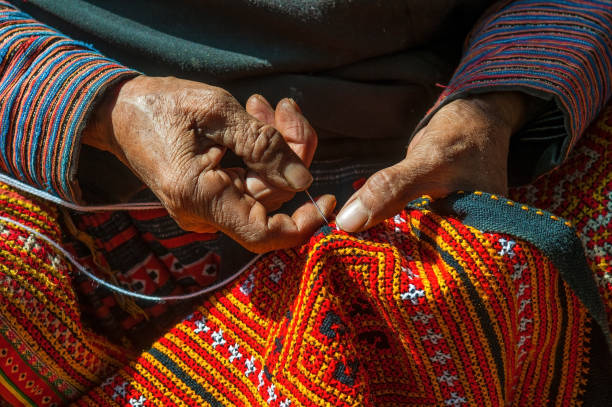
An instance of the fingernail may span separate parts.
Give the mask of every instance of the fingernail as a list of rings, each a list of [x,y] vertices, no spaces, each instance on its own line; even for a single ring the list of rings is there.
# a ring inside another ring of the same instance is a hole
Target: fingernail
[[[354,232],[359,230],[368,220],[368,212],[358,197],[346,207],[342,209],[336,218],[337,225],[343,230],[349,232]]]
[[[267,185],[258,178],[250,174],[247,174],[245,181],[246,192],[254,198],[258,199],[265,193],[269,192]]]
[[[291,187],[298,190],[302,190],[308,187],[312,183],[313,179],[311,175],[307,169],[302,164],[296,163],[289,163],[285,168],[283,174],[284,177]]]
[[[336,198],[334,195],[326,194],[326,195],[315,197],[315,201],[318,207],[324,212],[325,216],[330,216],[332,212],[336,205]]]
[[[263,103],[263,104],[271,109],[272,109],[272,107],[268,101],[262,95],[256,94],[254,95],[253,95],[259,102]]]
[[[301,113],[301,110],[295,101],[291,98],[286,98],[281,101],[281,107],[285,110],[291,113],[295,113],[296,112]]]

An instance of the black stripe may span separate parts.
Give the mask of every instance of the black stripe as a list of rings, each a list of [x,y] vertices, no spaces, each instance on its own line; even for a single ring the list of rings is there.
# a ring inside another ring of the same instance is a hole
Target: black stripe
[[[554,360],[554,364],[548,371],[552,371],[553,377],[549,388],[552,392],[547,396],[548,401],[547,405],[554,406],[556,401],[557,391],[560,390],[561,372],[561,367],[563,364],[565,349],[566,333],[568,321],[567,314],[567,295],[564,289],[562,280],[560,277],[557,282],[558,289],[560,294],[559,297],[561,313],[561,329],[557,347],[555,351]],[[571,352],[575,349],[567,349]]]
[[[437,245],[437,243],[428,236],[413,228],[418,238],[430,244],[440,255],[446,264],[455,269],[464,285],[471,302],[474,306],[477,315],[476,322],[480,322],[481,327],[484,333],[493,357],[501,384],[501,388],[505,388],[505,378],[503,366],[503,362],[501,356],[500,338],[496,337],[492,322],[486,310],[486,308],[473,284],[465,271],[457,261],[447,252]]]
[[[103,241],[108,241],[133,225],[130,218],[125,212],[113,212],[109,219],[105,222],[97,226],[90,226],[86,228],[86,232],[90,235]]]
[[[189,265],[197,261],[202,259],[208,252],[213,251],[218,251],[218,244],[215,240],[208,242],[204,242],[198,241],[190,243],[186,245],[168,249],[170,253],[176,257],[182,265]]]
[[[164,354],[156,349],[153,348],[149,350],[149,354],[150,354],[173,373],[178,378],[185,384],[190,387],[193,391],[206,401],[212,406],[217,407],[225,407],[219,401],[214,398],[212,394],[207,391],[191,377],[186,373],[173,361]]]
[[[176,237],[190,233],[181,229],[174,220],[169,216],[162,216],[146,220],[141,220],[133,219],[134,222],[139,231],[144,232],[148,232],[154,235],[158,239],[162,240]]]
[[[106,253],[105,258],[108,262],[111,269],[120,271],[121,272],[125,272],[133,268],[137,264],[145,260],[152,252],[151,248],[142,240],[138,237],[134,237]]]

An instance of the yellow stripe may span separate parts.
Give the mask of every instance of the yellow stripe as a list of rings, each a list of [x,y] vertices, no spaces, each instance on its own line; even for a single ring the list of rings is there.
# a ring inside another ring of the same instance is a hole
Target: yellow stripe
[[[530,296],[528,297],[532,302],[532,312],[531,317],[533,321],[532,323],[531,344],[538,340],[539,330],[541,327],[541,318],[536,308],[539,285],[537,284],[538,278],[537,274],[541,272],[541,271],[535,268],[532,250],[523,250],[524,253],[528,266],[525,272],[529,273]],[[533,352],[535,348],[533,346],[528,349],[525,349],[527,352],[522,360],[518,364],[518,354],[516,362],[518,371],[513,374],[518,377],[516,389],[520,389],[524,388],[528,373],[534,358]],[[516,302],[517,314],[520,303]],[[520,337],[520,332],[516,334]]]
[[[165,407],[163,403],[154,396],[149,389],[150,388],[144,386],[132,377],[129,381],[129,385],[133,387],[141,394],[146,398],[148,402],[152,403],[157,406],[161,407]],[[148,381],[149,386],[153,385],[156,388],[161,390],[163,387],[160,382],[158,385],[154,385],[155,379],[152,374],[144,369],[141,365],[131,366],[144,376]],[[140,367],[140,370],[137,368]]]
[[[511,332],[510,311],[504,304],[507,299],[500,298],[503,294],[497,280],[489,277],[485,271],[489,268],[480,261],[480,256],[467,240],[462,238],[454,226],[447,221],[440,219],[440,224],[447,233],[451,235],[454,241],[458,243],[463,250],[476,264],[476,269],[481,272],[482,277],[475,277],[472,273],[466,272],[472,268],[453,247],[444,242],[443,238],[438,235],[436,239],[438,245],[457,261],[465,271],[487,313],[497,340],[500,345],[500,356],[502,361],[508,361],[508,355],[504,346],[504,336],[501,329],[500,324],[505,322],[507,330]],[[499,379],[501,374],[508,378],[509,369],[507,364],[499,367],[505,370],[498,373],[498,367],[494,360],[487,338],[482,329],[482,323],[479,319],[470,300],[470,313],[478,331],[478,337],[485,353],[486,357],[497,392],[497,396],[500,400],[504,400],[504,390]],[[489,285],[491,290],[496,297],[505,318],[501,320],[497,315],[491,304],[487,299],[488,294],[483,288],[481,278],[485,279]],[[510,274],[503,259],[499,259],[496,264],[501,274]],[[477,229],[470,228],[479,242],[487,240]],[[497,253],[492,253],[493,260],[497,257]],[[486,387],[482,387],[482,391],[486,392]],[[454,281],[459,281],[457,276]],[[522,243],[517,240],[517,244]]]
[[[217,370],[204,359],[187,344],[185,344],[182,340],[171,333],[167,333],[166,338],[187,354],[189,358],[198,364],[209,366],[206,370],[232,394],[243,402],[243,405],[248,405],[248,400],[241,391],[234,384],[229,381]],[[180,330],[194,339],[202,349],[204,354],[207,354],[215,358],[217,362],[230,371],[233,377],[239,379],[253,391],[251,393],[254,397],[258,393],[256,388],[248,385],[250,381],[244,376],[243,371],[220,354],[207,343],[192,337],[189,329],[183,325],[179,325]],[[189,376],[195,378],[201,376],[184,363],[179,357],[173,354],[168,356],[178,364],[185,366],[184,371],[189,370]],[[224,330],[224,334],[228,334],[225,338],[227,342],[225,346],[230,346],[230,342],[235,342],[235,338],[233,338],[229,331]],[[208,391],[213,393],[217,390],[208,383],[202,381],[201,385]],[[244,356],[237,363],[244,363]]]
[[[36,407],[36,404],[26,396],[17,388],[13,384],[5,375],[1,370],[0,373],[0,384],[14,396],[18,400],[25,406],[31,406]]]
[[[322,290],[318,293],[318,297],[313,307],[308,315],[304,315],[304,302],[309,298],[311,291],[310,287],[323,265],[319,262],[315,263],[311,261],[312,255],[330,240],[337,240],[338,236],[327,236],[315,244],[309,251],[307,257],[308,261],[304,267],[307,270],[311,270],[307,279],[302,279],[299,290],[300,295],[298,297],[295,306],[296,313],[290,322],[288,330],[287,338],[295,338],[298,327],[305,325],[307,329],[302,339],[306,342],[308,337],[313,337],[308,333],[313,329],[311,324],[302,322],[306,319],[307,321],[320,307],[321,298],[323,298],[327,292],[324,285]],[[326,405],[326,401],[304,386],[302,382],[295,376],[289,375],[285,379],[295,386],[298,390],[301,396],[311,401],[315,405]],[[285,344],[289,350],[287,358],[290,362],[294,362],[304,375],[310,378],[315,383],[319,383],[319,380],[313,380],[317,377],[303,370],[303,366],[296,362],[301,356],[297,356],[293,353],[298,349],[290,343]],[[342,235],[341,239],[353,239]],[[322,372],[326,365],[321,365]],[[319,348],[321,345],[315,341],[315,343]],[[329,388],[324,390],[329,392]],[[350,399],[346,402],[350,404]]]
[[[176,387],[180,388],[184,394],[199,405],[204,406],[210,406],[210,404],[203,399],[194,391],[162,364],[157,361],[152,355],[144,354],[143,356],[163,374],[167,377],[174,383]],[[178,365],[174,358],[170,357],[168,350],[162,345],[156,342],[152,347],[166,355]],[[216,398],[220,394],[217,392],[211,392]]]
[[[532,273],[532,284],[533,290],[532,311],[534,315],[534,323],[533,334],[531,340],[532,344],[538,343],[543,335],[543,346],[536,348],[540,350],[530,361],[533,369],[533,378],[529,384],[527,394],[530,396],[528,400],[528,405],[534,405],[535,389],[539,387],[538,384],[542,379],[546,380],[548,370],[552,367],[550,364],[554,363],[554,355],[550,355],[549,350],[557,339],[552,336],[552,309],[560,310],[560,305],[557,299],[557,292],[556,285],[551,286],[550,275],[553,274],[549,263],[546,258],[542,256],[544,263],[541,267],[535,267],[534,258],[530,258],[530,270],[538,270]],[[548,322],[546,325],[546,330],[542,333],[542,318],[541,314],[545,314],[543,319]],[[545,292],[544,304],[540,303],[538,293]],[[543,364],[543,357],[548,355],[550,359],[547,364]],[[550,287],[553,292],[550,294],[546,287]],[[546,395],[542,395],[541,399],[546,400]],[[542,377],[543,373],[546,377]],[[558,277],[557,273],[554,274]]]
[[[446,270],[453,276],[453,280],[458,287],[464,287],[453,292],[458,295],[468,313],[478,339],[480,339],[479,344],[483,350],[487,363],[487,367],[492,370],[491,375],[496,385],[499,394],[500,385],[492,355],[487,343],[481,339],[486,338],[482,328],[482,323],[477,316],[475,308],[465,287],[460,284],[461,280],[458,273],[450,265],[445,264]],[[439,246],[441,250],[448,252],[459,263],[461,267],[465,267],[465,262],[457,257],[454,249],[445,243],[437,233],[424,226],[420,230],[426,234]],[[471,344],[472,344],[475,338],[470,336],[468,333],[460,329],[463,340],[463,344],[469,354],[470,366],[480,366],[482,362],[476,357],[477,354]],[[486,385],[486,381],[482,374],[482,369],[474,369],[472,372],[479,384],[479,392],[486,397],[489,391]],[[462,319],[459,315],[455,307],[454,301],[458,296],[449,296],[446,302],[450,311],[454,314],[453,319],[459,326]],[[462,382],[465,391],[469,398],[475,397],[472,393],[473,387],[467,382]],[[437,217],[435,219],[438,224],[445,223],[441,218]],[[443,321],[443,317],[438,313],[437,322]],[[464,364],[464,358],[456,359],[461,360],[460,364]],[[432,251],[437,252],[437,248],[431,247]],[[425,241],[423,245],[428,245]],[[453,341],[447,341],[448,344]]]
[[[463,344],[466,353],[470,354],[472,364],[477,363],[474,358],[476,353],[471,345],[473,339],[461,326],[462,318],[457,309],[456,298],[453,294],[461,293],[461,301],[469,313],[470,304],[465,294],[466,290],[456,270],[444,263],[444,271],[450,275],[456,286],[452,292],[446,289],[448,280],[443,271],[435,264],[430,265],[441,292],[445,297],[444,304],[463,339],[458,341],[452,336],[439,306],[433,306],[437,301],[430,282],[426,274],[423,266],[426,262],[419,257],[420,274],[428,299],[435,299],[430,306],[430,310],[445,338],[445,342],[448,347],[457,375],[460,380],[469,405],[477,405],[475,397],[469,384],[463,358],[458,348],[457,343]],[[423,346],[425,342],[419,339],[414,342],[419,343],[419,354],[426,356],[421,359],[426,360],[430,382],[434,385],[437,391],[437,400],[442,401],[443,397],[432,365]],[[418,335],[414,325],[411,333]],[[428,250],[437,251],[431,245]],[[420,232],[427,233],[423,226]]]
[[[56,287],[57,285],[49,280],[46,274],[39,270],[33,268],[24,261],[27,258],[31,259],[43,268],[45,272],[55,277],[67,286],[70,286],[71,282],[68,277],[68,273],[63,273],[52,266],[36,255],[26,252],[25,251],[21,243],[17,243],[13,240],[3,239],[3,242],[15,253],[11,253],[7,250],[2,250],[0,254],[8,256],[12,256],[13,261],[18,262],[25,270],[29,271],[31,276],[35,278],[46,286]],[[66,265],[68,270],[69,268],[68,263]],[[41,243],[46,245],[46,243],[42,242]]]
[[[264,331],[268,332],[272,324],[267,320],[261,318],[252,310],[252,306],[245,305],[230,292],[228,292],[226,296],[227,300],[231,301],[233,306],[237,308],[241,313],[234,313],[234,311],[230,311],[226,306],[219,302],[215,305],[215,309],[218,311],[229,321],[240,327],[240,328],[250,339],[255,341],[260,347],[265,348],[267,337],[262,337],[254,330],[249,327],[239,316],[247,316],[249,320],[263,328]],[[222,325],[225,325],[225,322],[220,321],[217,317],[210,314],[209,311],[202,309],[201,311],[206,318]],[[250,353],[257,353],[247,343],[243,344],[247,347]]]
[[[56,214],[52,215],[41,209],[37,204],[33,204],[18,198],[0,193],[0,200],[6,200],[7,202],[16,206],[24,208],[41,216],[43,220],[34,217],[23,213],[4,205],[2,209],[5,214],[10,214],[19,219],[24,219],[29,221],[40,227],[42,229],[51,233],[54,237],[58,237],[58,232],[59,228],[57,224]],[[7,189],[17,194],[22,194],[12,189],[11,189]]]
[[[132,368],[136,370],[148,379],[151,385],[155,386],[160,392],[164,393],[165,396],[178,406],[189,406],[185,402],[178,397],[175,393],[170,393],[169,389],[154,376],[150,371],[145,368],[139,363],[132,365]],[[153,356],[145,352],[141,357],[154,366],[159,369],[160,364]],[[132,380],[133,377],[124,373],[126,380]],[[132,382],[129,383],[133,384]]]
[[[31,351],[44,361],[45,365],[57,373],[64,372],[61,376],[63,380],[67,381],[74,387],[82,391],[84,390],[83,385],[79,383],[70,375],[53,359],[45,352],[38,350]],[[73,369],[91,381],[96,382],[103,378],[93,373],[82,365],[82,363],[72,360],[73,355],[68,352],[63,348],[55,347],[55,349]],[[31,336],[13,316],[6,312],[2,312],[2,316],[8,321],[9,326],[18,331],[21,338],[26,339],[28,344],[36,344],[37,340]],[[29,318],[28,320],[40,331],[51,344],[55,344],[56,338],[49,334],[47,325],[41,320],[37,318]],[[51,302],[46,300],[41,302],[57,317],[57,314],[63,315],[63,312]],[[83,334],[82,330],[73,328],[75,323],[71,321],[72,328],[75,335],[83,344],[86,348],[88,345],[87,341]],[[31,310],[26,304],[21,301],[16,301],[13,305],[26,315],[31,314]],[[91,349],[91,355],[97,358],[106,357],[102,352],[95,352],[95,349]],[[4,265],[0,264],[0,268],[4,268]],[[38,296],[43,295],[38,291]]]
[[[422,341],[418,339],[414,339],[411,345],[404,338],[409,337],[418,338],[417,329],[415,324],[404,305],[405,301],[401,299],[400,278],[393,279],[393,289],[392,298],[394,299],[393,308],[389,305],[386,306],[386,312],[389,318],[394,321],[391,325],[398,326],[402,323],[408,327],[408,331],[399,336],[403,346],[407,353],[416,346],[417,354],[425,356],[419,360],[429,376],[423,378],[415,374],[419,380],[416,387],[421,388],[419,385],[423,379],[428,380],[431,384],[435,400],[442,400],[443,398],[440,387],[436,379],[431,362],[428,357]],[[411,254],[417,270],[411,269],[411,271],[419,277],[423,283],[425,292],[430,296],[432,291],[430,283],[427,279],[421,258],[421,251],[416,251]],[[458,357],[453,346],[448,346],[454,360]],[[410,360],[411,365],[410,368],[412,372],[418,372],[418,367]],[[416,393],[418,396],[423,397],[432,396],[425,393],[425,389],[422,389],[420,393]],[[394,313],[397,312],[401,315],[401,321],[398,321]],[[411,218],[412,224],[419,224],[417,219]]]

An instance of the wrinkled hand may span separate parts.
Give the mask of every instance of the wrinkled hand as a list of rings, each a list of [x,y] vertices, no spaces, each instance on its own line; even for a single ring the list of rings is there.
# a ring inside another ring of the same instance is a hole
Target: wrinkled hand
[[[458,99],[446,105],[433,115],[428,124],[415,135],[408,147],[405,159],[393,166],[375,173],[349,200],[335,219],[341,229],[351,232],[364,230],[401,211],[409,201],[428,194],[433,198],[443,197],[457,190],[478,190],[502,194],[507,192],[507,162],[510,137],[520,126],[524,120],[527,96],[518,93],[504,92],[485,94],[467,99]]]
[[[246,111],[261,122],[274,126],[280,133],[291,149],[302,161],[308,168],[311,164],[317,145],[318,140],[315,131],[302,114],[297,104],[291,99],[284,99],[280,101],[275,111],[261,95],[252,95],[246,103]],[[284,190],[276,187],[267,182],[253,170],[248,170],[246,177],[246,189],[249,194],[263,204],[268,211],[276,210],[284,203],[292,199],[295,194],[293,191]]]
[[[270,119],[270,106],[262,98],[250,103],[251,109],[265,121],[259,120],[245,111],[231,95],[222,89],[186,80],[140,76],[125,82],[116,94],[106,99],[96,110],[94,117],[85,130],[83,142],[111,152],[123,162],[154,192],[171,215],[183,229],[198,232],[222,231],[251,251],[261,252],[298,245],[308,238],[322,222],[313,203],[304,204],[291,215],[283,214],[268,216],[268,211],[281,203],[282,199],[308,187],[313,180],[302,160],[310,161],[314,152],[311,129],[299,112],[280,104],[274,121]],[[227,148],[243,159],[248,169],[218,167]],[[290,140],[306,132],[310,138],[293,146],[303,157],[297,156],[284,139],[281,131],[286,131]],[[328,195],[320,198],[318,204],[328,215],[333,209],[336,199]],[[281,190],[280,198],[272,198]]]

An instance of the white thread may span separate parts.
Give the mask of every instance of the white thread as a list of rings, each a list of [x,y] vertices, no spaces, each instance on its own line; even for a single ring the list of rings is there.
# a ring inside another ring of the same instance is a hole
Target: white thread
[[[215,290],[231,282],[239,276],[258,260],[264,255],[262,254],[257,255],[252,259],[236,273],[218,283],[200,290],[188,294],[167,296],[151,296],[130,291],[101,279],[90,272],[86,267],[82,265],[67,251],[52,239],[30,227],[12,219],[6,217],[0,216],[0,220],[23,229],[48,243],[65,257],[81,272],[99,284],[113,291],[128,296],[143,300],[160,302],[185,300],[197,297]]]
[[[304,190],[305,193],[312,202],[314,205],[319,214],[328,226],[330,226],[330,224],[323,212],[319,206],[308,191],[309,190]]]
[[[102,205],[80,205],[69,202],[47,192],[31,186],[20,181],[16,180],[1,172],[0,173],[0,180],[1,182],[16,188],[22,191],[36,196],[59,205],[63,206],[76,211],[83,212],[113,211],[126,210],[146,210],[163,208],[162,204],[158,202],[130,203]]]

